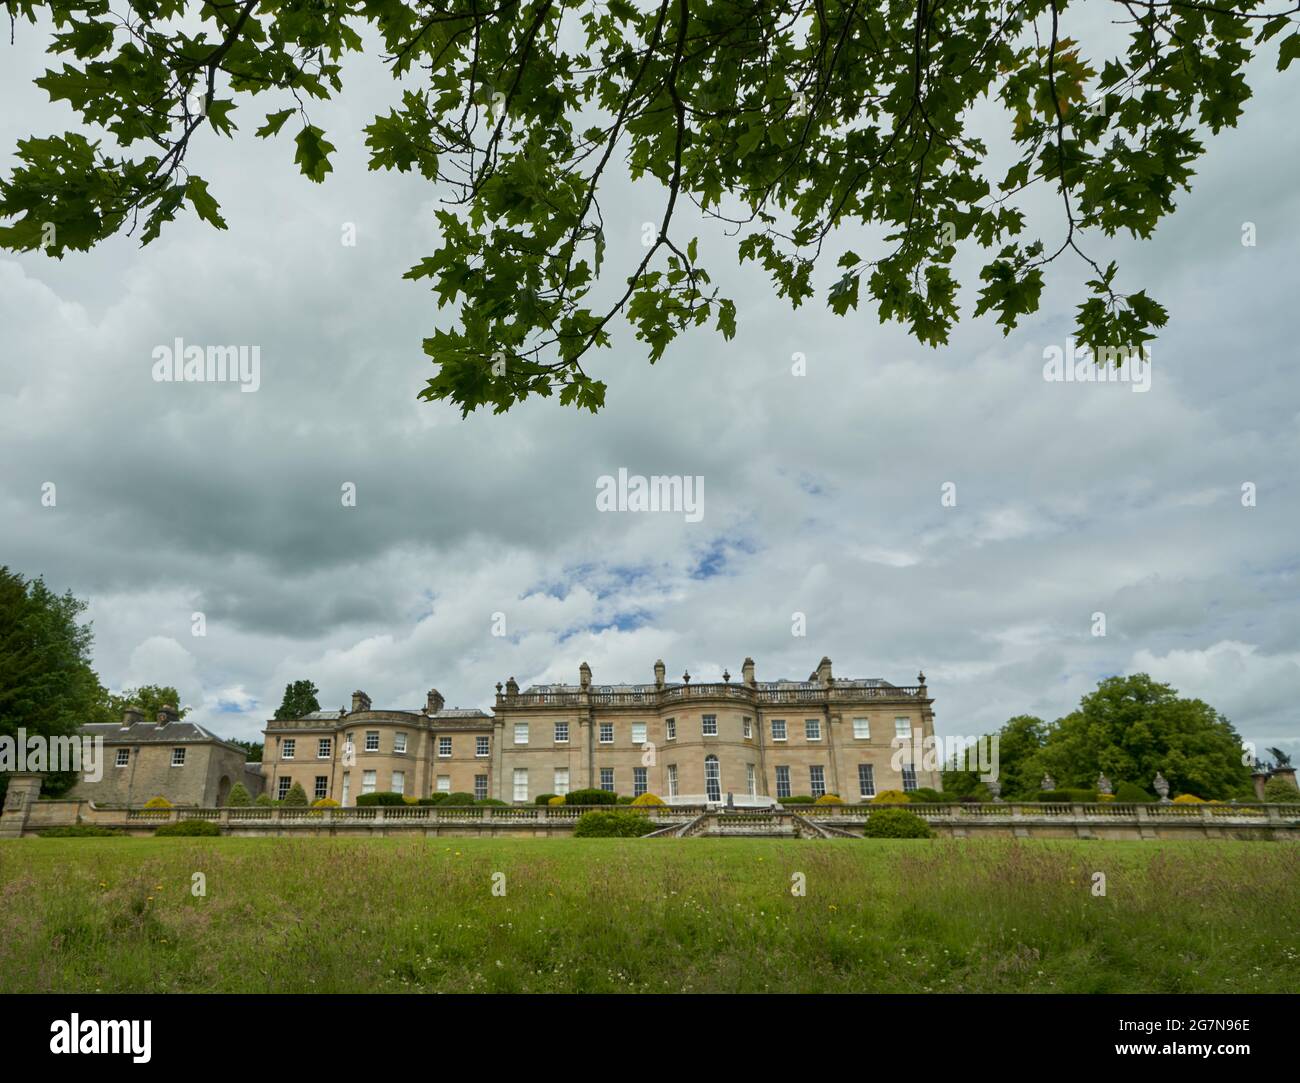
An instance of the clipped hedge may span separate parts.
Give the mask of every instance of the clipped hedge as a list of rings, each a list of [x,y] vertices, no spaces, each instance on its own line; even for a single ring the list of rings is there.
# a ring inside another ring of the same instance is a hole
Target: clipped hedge
[[[1114,796],[1116,801],[1122,803],[1151,803],[1156,800],[1153,795],[1137,784],[1121,780],[1115,787]]]
[[[226,803],[226,807],[251,807],[253,800],[249,791],[242,783],[235,783],[228,795]]]
[[[473,794],[461,791],[448,793],[442,803],[445,806],[471,806],[477,803]]]
[[[778,799],[779,803],[783,805],[800,804],[812,804],[814,800],[811,795],[794,795]]]
[[[1188,793],[1181,794],[1173,799],[1173,803],[1178,804],[1202,804],[1206,803],[1203,799],[1193,794]]]
[[[655,794],[648,792],[635,798],[631,803],[634,806],[640,807],[655,806],[665,806],[666,802],[661,798]]]
[[[157,796],[148,800],[143,807],[146,809],[169,809],[173,807],[171,802],[164,797]]]
[[[212,837],[221,835],[221,830],[217,823],[204,820],[186,820],[159,826],[154,833],[155,837]]]
[[[1098,803],[1098,791],[1090,789],[1061,788],[1051,791],[1039,791],[1035,800],[1042,803]]]
[[[536,795],[534,804],[540,806],[545,805],[549,805],[557,795],[550,793]]]
[[[933,838],[934,834],[928,823],[919,816],[904,809],[892,808],[884,808],[871,813],[865,826],[864,837],[869,838]]]
[[[565,805],[566,801],[565,797],[561,795],[556,795],[551,797],[547,804],[552,807]]]
[[[427,797],[417,799],[417,805],[422,806],[436,806],[444,803],[448,794],[439,792]]]
[[[615,805],[618,795],[602,789],[582,789],[573,791],[565,796],[565,803],[571,805]]]
[[[335,808],[340,807],[340,803],[334,799],[326,797],[315,800],[312,804],[312,808]]]
[[[63,838],[106,837],[115,838],[126,837],[123,832],[116,828],[102,825],[79,824],[77,825],[66,825],[53,827],[37,832],[38,837],[45,838]]]
[[[491,806],[508,807],[509,803],[500,799],[488,798],[479,799],[474,802],[475,806]]]
[[[875,805],[890,804],[908,804],[911,800],[909,794],[905,792],[897,790],[885,790],[877,794],[871,804]]]
[[[574,829],[573,836],[590,838],[603,837],[640,837],[656,829],[656,825],[644,814],[624,811],[591,811],[580,816]]]
[[[381,791],[357,795],[356,802],[356,807],[385,806],[404,806],[406,802],[402,794],[389,791]]]
[[[840,805],[844,804],[843,800],[836,794],[826,793],[816,798],[813,804],[818,805]]]

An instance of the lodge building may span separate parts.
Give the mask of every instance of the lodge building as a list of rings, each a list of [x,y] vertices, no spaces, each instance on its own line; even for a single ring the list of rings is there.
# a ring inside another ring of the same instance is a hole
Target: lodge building
[[[674,804],[732,801],[738,805],[768,804],[783,797],[832,793],[855,803],[888,789],[940,788],[939,773],[905,763],[894,766],[897,738],[916,745],[933,736],[933,712],[923,672],[914,686],[898,686],[879,679],[836,679],[826,657],[806,681],[757,681],[753,659],[746,658],[737,683],[725,672],[721,682],[666,681],[664,662],[655,662],[653,683],[597,685],[586,662],[580,666],[578,684],[534,685],[522,691],[513,678],[498,687],[492,715],[477,709],[448,708],[435,688],[421,709],[375,709],[365,692],[354,692],[350,710],[318,711],[298,719],[267,721],[262,767],[264,791],[279,799],[299,782],[310,800],[330,798],[350,807],[360,794],[387,790],[418,798],[441,792],[463,792],[513,803],[531,803],[540,795],[594,787],[631,796],[651,792]]]

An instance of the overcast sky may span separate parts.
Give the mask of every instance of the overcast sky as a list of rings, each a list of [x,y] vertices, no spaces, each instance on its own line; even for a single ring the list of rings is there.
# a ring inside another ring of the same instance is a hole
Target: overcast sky
[[[361,127],[396,94],[375,63],[353,66],[346,101],[311,109],[338,149],[328,182],[311,186],[292,165],[292,121],[278,142],[252,139],[262,111],[241,107],[235,143],[203,135],[188,157],[224,207],[226,233],[184,216],[145,250],[124,236],[63,260],[0,254],[0,563],[90,600],[97,669],[106,685],[175,684],[198,721],[229,737],[255,738],[291,679],[314,679],[331,709],[362,687],[379,707],[415,707],[435,685],[453,706],[488,706],[497,681],[575,681],[585,659],[599,683],[651,680],[654,659],[706,681],[754,656],[759,679],[805,678],[825,654],[839,675],[912,683],[924,667],[942,734],[979,734],[1022,712],[1056,719],[1106,675],[1144,671],[1220,708],[1249,740],[1300,751],[1300,649],[1296,255],[1300,202],[1293,86],[1261,63],[1243,124],[1214,142],[1193,191],[1150,243],[1092,247],[1120,259],[1124,287],[1145,288],[1168,307],[1171,324],[1154,345],[1151,388],[1044,381],[1044,350],[1065,345],[1086,274],[1078,262],[1058,261],[1042,309],[1006,339],[989,320],[966,322],[942,350],[920,347],[864,309],[838,320],[818,301],[792,313],[711,226],[698,228],[709,271],[739,306],[739,336],[728,344],[706,329],[682,337],[655,367],[626,332],[588,368],[610,383],[607,407],[595,418],[544,400],[462,421],[454,408],[415,400],[432,370],[419,345],[441,318],[426,284],[401,281],[404,270],[437,248],[437,193],[417,178],[367,172]],[[69,115],[29,83],[46,65],[43,30],[19,24],[16,46],[0,45],[0,169],[10,169],[17,138],[67,128]],[[180,337],[187,343],[261,346],[261,389],[152,380],[153,349]],[[703,476],[704,516],[598,512],[597,478],[618,472]],[[660,192],[626,185],[603,200],[612,268],[639,255],[641,224],[661,215]],[[1257,246],[1242,247],[1242,223],[1256,223]],[[841,245],[865,251],[870,242],[847,230]],[[44,482],[57,485],[57,506],[41,506]],[[342,506],[343,483],[357,485],[357,507]],[[1242,507],[1244,482],[1257,486],[1257,507]],[[344,223],[356,224],[357,246],[340,244]],[[206,615],[206,636],[191,635],[195,611]],[[941,505],[944,483],[955,484],[956,507]],[[792,635],[793,613],[806,615],[806,636]],[[793,354],[806,354],[807,375],[792,374]],[[504,614],[506,637],[493,636],[493,613]]]

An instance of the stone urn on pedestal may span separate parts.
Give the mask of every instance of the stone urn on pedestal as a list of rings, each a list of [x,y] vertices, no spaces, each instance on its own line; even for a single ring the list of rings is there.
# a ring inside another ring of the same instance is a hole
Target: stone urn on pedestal
[[[1164,804],[1172,803],[1168,797],[1169,791],[1169,784],[1160,772],[1157,773],[1153,781],[1153,787],[1159,798],[1159,803]]]

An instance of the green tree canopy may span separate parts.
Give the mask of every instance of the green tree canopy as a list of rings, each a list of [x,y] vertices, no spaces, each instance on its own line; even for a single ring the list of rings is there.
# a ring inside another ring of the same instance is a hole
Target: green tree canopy
[[[1092,787],[1102,771],[1113,781],[1126,780],[1148,789],[1158,771],[1169,781],[1172,793],[1191,793],[1208,800],[1252,796],[1250,769],[1244,763],[1242,738],[1226,718],[1199,699],[1181,698],[1174,689],[1144,674],[1104,679],[1096,691],[1083,697],[1079,709],[1053,723],[1041,750],[1025,764],[1031,776],[1049,772],[1060,787]]]
[[[1064,255],[1085,283],[1076,336],[1097,355],[1128,356],[1166,322],[1165,310],[1143,290],[1123,287],[1116,264],[1094,254],[1097,234],[1148,237],[1188,185],[1209,137],[1235,125],[1251,92],[1243,73],[1253,54],[1270,41],[1282,70],[1300,53],[1294,5],[1253,0],[1114,2],[1104,8],[1128,33],[1118,52],[1086,37],[1100,4],[1058,0],[859,3],[840,0],[664,0],[636,5],[628,0],[349,0],[311,5],[255,0],[194,4],[179,0],[129,0],[117,11],[105,0],[2,0],[12,19],[48,15],[57,27],[47,47],[54,63],[35,83],[79,114],[85,129],[21,139],[15,167],[0,185],[0,245],[60,257],[126,229],[148,244],[186,205],[215,228],[227,228],[215,194],[186,160],[197,141],[234,139],[241,126],[259,138],[290,138],[296,167],[314,183],[330,174],[335,143],[312,119],[312,102],[342,93],[345,54],[380,47],[395,81],[391,107],[364,128],[370,168],[419,173],[444,196],[438,249],[407,272],[451,308],[423,344],[436,369],[421,396],[501,412],[528,396],[558,394],[562,403],[598,410],[607,390],[582,364],[591,349],[609,347],[616,319],[629,322],[653,363],[682,330],[710,323],[727,339],[736,333],[737,306],[713,287],[694,232],[707,219],[736,245],[721,258],[757,262],[794,307],[818,295],[838,315],[866,303],[928,345],[945,343],[961,309],[953,267],[962,249],[979,259],[973,314],[991,314],[1007,334],[1038,307],[1048,266]],[[604,265],[609,236],[644,230],[640,222],[606,223],[600,194],[626,177],[657,182],[663,196],[643,234],[643,248],[617,269]],[[1049,190],[1056,216],[1039,237],[1027,230],[1025,210],[1038,187]],[[1002,112],[998,154],[976,134],[971,114],[992,102]]]
[[[91,665],[92,631],[90,625],[78,622],[87,605],[69,592],[57,596],[40,578],[29,580],[5,567],[0,567],[0,734],[15,737],[21,727],[28,735],[63,736],[75,734],[79,726],[91,720],[105,693]],[[46,792],[61,793],[76,780],[72,772],[50,773],[42,784]],[[0,772],[0,798],[7,789],[7,777]]]
[[[176,709],[178,716],[183,719],[189,714],[190,708],[181,706],[181,697],[175,687],[150,684],[124,690],[120,693],[106,693],[96,709],[94,721],[111,722],[121,722],[126,707],[139,707],[146,721],[155,721],[162,706],[170,706]]]
[[[278,720],[285,719],[297,719],[321,709],[317,698],[319,691],[312,681],[303,679],[286,685],[281,706],[276,710],[274,718]]]

